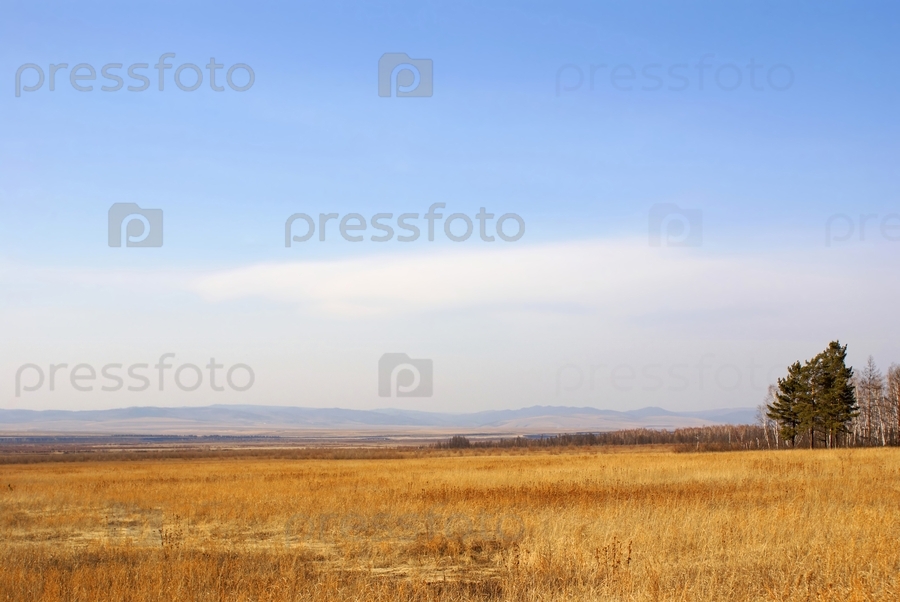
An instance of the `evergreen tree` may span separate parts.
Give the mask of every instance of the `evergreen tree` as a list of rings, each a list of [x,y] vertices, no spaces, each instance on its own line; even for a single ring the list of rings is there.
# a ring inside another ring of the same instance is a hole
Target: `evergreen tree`
[[[858,414],[858,409],[855,391],[852,380],[853,368],[846,365],[846,345],[842,346],[838,341],[833,341],[816,359],[821,368],[817,373],[818,379],[814,388],[818,398],[820,421],[827,436],[828,446],[836,446],[839,436],[849,432],[848,426]]]
[[[817,433],[824,431],[821,403],[822,401],[821,386],[827,380],[823,373],[825,367],[819,354],[814,358],[805,362],[803,369],[804,377],[802,395],[797,410],[800,422],[798,429],[807,435],[810,448],[815,448]]]
[[[767,415],[779,424],[781,436],[795,445],[798,436],[802,434],[808,436],[810,449],[815,447],[817,437],[820,433],[828,447],[838,445],[840,436],[849,432],[848,426],[858,414],[855,390],[852,381],[853,369],[846,365],[846,345],[842,346],[838,341],[832,341],[824,351],[802,365],[799,361],[789,367],[787,377],[779,380],[775,400],[767,406]]]
[[[789,367],[787,378],[778,378],[778,386],[772,403],[767,405],[767,416],[778,423],[780,436],[783,440],[790,441],[792,448],[796,443],[796,439],[800,432],[800,420],[799,409],[804,397],[806,387],[804,370],[799,361]]]

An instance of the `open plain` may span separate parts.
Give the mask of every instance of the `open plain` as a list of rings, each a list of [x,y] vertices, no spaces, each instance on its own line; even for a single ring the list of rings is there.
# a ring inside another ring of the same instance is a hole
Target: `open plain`
[[[617,448],[597,447],[544,450],[476,450],[352,449],[303,454],[160,457],[82,455],[75,461],[65,456],[4,456],[0,471],[0,600],[60,601],[285,600],[338,601],[486,600],[523,601],[694,600],[851,601],[900,599],[900,449],[812,450],[677,454],[665,447]]]

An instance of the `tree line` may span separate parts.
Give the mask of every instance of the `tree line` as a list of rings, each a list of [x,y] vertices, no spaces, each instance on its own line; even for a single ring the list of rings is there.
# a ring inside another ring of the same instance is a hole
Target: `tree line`
[[[473,440],[458,435],[432,446],[439,449],[490,448],[533,448],[617,445],[673,445],[677,451],[713,451],[793,448],[887,446],[900,446],[900,365],[893,364],[884,376],[871,357],[859,375],[847,363],[847,346],[833,340],[821,353],[803,362],[797,361],[788,367],[786,375],[770,387],[766,401],[759,408],[757,425],[722,425],[676,429],[672,431],[651,429],[631,429],[599,433],[563,434],[550,436]]]
[[[798,361],[789,366],[786,376],[778,379],[777,385],[770,386],[767,400],[760,410],[760,419],[767,445],[777,448],[790,447],[843,447],[900,445],[900,366],[892,364],[886,376],[879,370],[871,356],[862,372],[858,376],[846,362],[847,346],[833,340],[822,353],[802,363]]]
[[[433,443],[431,447],[438,449],[497,448],[501,449],[518,448],[547,448],[597,446],[672,445],[676,451],[722,451],[760,449],[766,449],[764,428],[759,425],[715,425],[711,426],[677,428],[672,431],[646,428],[626,429],[611,432],[566,434],[504,438],[471,439],[457,434],[448,440]]]

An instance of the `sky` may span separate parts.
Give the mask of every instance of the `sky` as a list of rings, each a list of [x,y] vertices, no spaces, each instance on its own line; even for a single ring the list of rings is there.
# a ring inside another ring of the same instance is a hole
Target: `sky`
[[[859,368],[870,354],[883,369],[900,360],[897,269],[900,246],[898,26],[900,7],[890,2],[396,2],[247,3],[182,1],[149,3],[5,1],[0,8],[0,371],[0,407],[11,409],[97,409],[136,406],[198,406],[218,403],[466,412],[545,405],[686,410],[756,406],[792,361],[810,358],[837,338]]]

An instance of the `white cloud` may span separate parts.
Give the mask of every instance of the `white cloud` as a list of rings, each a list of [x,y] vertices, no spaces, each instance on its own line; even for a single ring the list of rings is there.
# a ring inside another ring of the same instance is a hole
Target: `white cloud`
[[[650,247],[643,238],[479,249],[442,250],[429,253],[372,256],[328,261],[302,261],[260,264],[206,274],[190,283],[190,288],[207,300],[218,301],[255,297],[277,302],[295,303],[308,309],[346,317],[484,307],[502,307],[508,310],[539,307],[575,306],[612,311],[620,315],[664,312],[719,312],[733,310],[761,313],[792,307],[798,302],[823,303],[844,302],[859,296],[850,282],[858,279],[860,287],[870,275],[863,274],[866,260],[857,253],[796,253],[789,255],[721,256],[699,249]]]
[[[166,270],[157,269],[91,268],[65,269],[0,263],[0,281],[7,283],[7,295],[44,298],[51,289],[61,304],[74,294],[86,300],[98,296],[110,300],[134,294],[146,302],[177,291],[199,295],[198,301],[222,302],[251,299],[295,305],[303,311],[339,318],[359,318],[459,310],[518,312],[599,312],[618,319],[649,316],[662,323],[704,316],[722,323],[752,315],[777,320],[778,314],[802,321],[843,312],[887,312],[887,300],[900,293],[900,280],[893,277],[895,262],[891,248],[869,246],[841,249],[815,249],[724,255],[707,248],[650,247],[643,238],[528,245],[509,245],[490,248],[464,247],[351,257],[337,260],[307,260],[257,263],[236,268],[216,269],[189,267]]]
[[[206,275],[193,282],[191,288],[208,300],[223,300],[250,297],[301,304],[319,311],[350,316],[496,306],[512,309],[530,306],[551,306],[555,304],[594,306],[682,285],[685,279],[696,280],[704,270],[714,269],[717,262],[697,258],[685,260],[684,253],[665,252],[632,242],[586,242],[471,250],[446,250],[411,256],[407,254],[373,256],[332,261],[302,261],[253,265]]]
[[[765,390],[767,369],[812,355],[835,337],[850,344],[857,365],[870,352],[886,364],[898,358],[891,327],[900,286],[893,246],[876,246],[723,254],[711,246],[695,248],[652,248],[643,238],[524,246],[407,248],[398,253],[340,259],[258,263],[236,268],[211,269],[185,263],[174,269],[160,269],[154,262],[127,269],[120,265],[53,268],[0,260],[0,326],[10,342],[0,354],[0,393],[12,391],[12,378],[19,364],[145,362],[169,350],[182,362],[212,357],[252,365],[260,378],[246,402],[379,407],[373,384],[376,359],[387,350],[435,359],[440,366],[440,393],[429,402],[442,409],[511,407],[561,401],[556,395],[559,367],[573,364],[586,371],[597,365],[642,367],[690,364],[695,378],[687,391],[625,391],[608,385],[579,389],[581,403],[628,406],[709,407],[756,404]],[[693,367],[703,360],[715,367],[758,364],[759,391],[747,385],[735,392],[701,384]],[[47,393],[46,408],[68,403],[68,397]],[[82,403],[98,405],[113,403],[98,393]],[[138,403],[129,397],[118,405]]]

